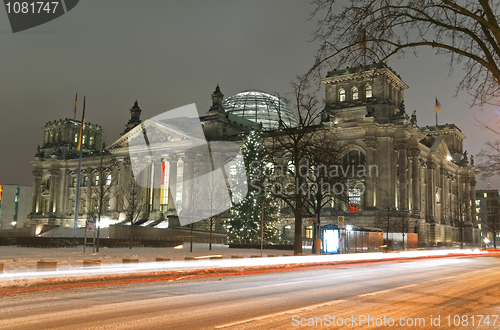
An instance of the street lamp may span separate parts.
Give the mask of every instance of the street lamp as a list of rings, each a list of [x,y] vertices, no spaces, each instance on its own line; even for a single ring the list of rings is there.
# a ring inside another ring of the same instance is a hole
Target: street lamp
[[[487,249],[488,246],[486,245],[491,241],[487,238],[484,238],[484,241]]]

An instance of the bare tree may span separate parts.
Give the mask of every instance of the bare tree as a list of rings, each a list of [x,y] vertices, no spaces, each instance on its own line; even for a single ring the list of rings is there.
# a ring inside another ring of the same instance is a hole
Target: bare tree
[[[395,227],[396,227],[399,233],[401,233],[402,237],[402,249],[405,250],[405,242],[410,225],[410,211],[408,210],[399,210],[396,214],[397,219],[396,219],[395,223]]]
[[[481,149],[477,156],[482,162],[475,167],[481,171],[481,176],[484,180],[491,176],[500,175],[500,140],[495,141],[486,141],[486,148]]]
[[[114,187],[116,183],[115,179],[111,175],[111,169],[104,166],[104,158],[110,153],[106,153],[104,143],[103,148],[100,153],[100,165],[93,171],[94,175],[94,182],[92,188],[91,203],[92,213],[97,214],[97,219],[96,252],[99,252],[99,243],[100,233],[101,217],[109,208],[110,201],[116,194]]]
[[[337,135],[331,129],[323,128],[319,128],[313,137],[307,162],[308,171],[306,178],[308,188],[307,191],[308,198],[305,199],[305,209],[311,214],[315,215],[316,221],[313,231],[313,239],[318,238],[318,230],[321,223],[321,218],[322,210],[329,208],[333,210],[341,209],[341,205],[347,201],[346,190],[348,178],[337,174],[339,170],[343,165],[342,160],[342,148],[340,148]],[[312,254],[316,253],[315,245],[313,245]],[[337,204],[338,207],[332,207],[332,204]]]
[[[310,73],[298,77],[296,82],[292,82],[293,90],[292,94],[293,100],[287,103],[294,106],[298,122],[290,121],[280,117],[278,129],[267,134],[269,138],[266,146],[266,159],[275,167],[273,175],[270,179],[271,187],[280,187],[280,189],[272,189],[272,195],[280,199],[291,209],[294,216],[295,229],[294,238],[294,255],[302,254],[302,233],[303,213],[307,197],[307,184],[306,177],[298,174],[300,166],[306,166],[307,160],[310,156],[311,148],[314,144],[314,135],[319,131],[321,110],[323,109],[322,103],[317,98],[315,92],[311,87],[310,80]]]
[[[130,243],[129,247],[132,248],[133,244],[133,228],[136,223],[140,218],[144,211],[144,189],[138,185],[134,178],[131,178],[130,183],[125,191],[123,191],[123,195],[126,203],[124,210],[125,215],[125,219],[130,223]]]
[[[496,239],[499,232],[500,234],[500,216],[497,211],[497,213],[493,214],[488,214],[485,218],[485,219],[481,221],[484,225],[485,224],[489,231],[491,232],[493,240],[493,245],[495,249],[497,246]]]
[[[227,189],[226,182],[219,180],[212,170],[208,177],[208,180],[204,180],[205,187],[204,188],[203,195],[200,200],[203,202],[203,205],[207,212],[207,214],[213,215],[202,221],[209,227],[209,250],[212,250],[212,241],[213,231],[217,221],[220,221],[221,213],[217,214],[218,210],[225,209],[229,209],[230,200],[225,198],[220,194],[221,190]]]
[[[499,94],[500,70],[498,63],[500,56],[500,29],[498,21],[498,2],[483,0],[466,0],[462,1],[442,0],[417,1],[413,0],[364,0],[350,1],[342,10],[335,0],[313,0],[316,7],[311,16],[320,19],[313,37],[320,43],[315,66],[320,67],[325,64],[329,64],[336,68],[340,66],[356,66],[367,61],[381,63],[394,56],[404,56],[407,49],[416,52],[417,47],[432,47],[438,53],[449,57],[450,74],[456,66],[465,68],[465,75],[457,87],[457,92],[465,89],[473,98],[473,105],[489,103]]]
[[[450,209],[449,208],[449,213],[454,227],[458,228],[459,234],[460,248],[463,249],[465,237],[464,236],[464,230],[466,226],[467,216],[467,204],[470,202],[465,194],[461,191],[457,191],[455,195],[452,198],[449,205]]]

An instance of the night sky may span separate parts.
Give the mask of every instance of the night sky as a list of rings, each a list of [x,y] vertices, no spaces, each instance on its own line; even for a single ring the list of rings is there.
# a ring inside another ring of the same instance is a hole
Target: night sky
[[[206,112],[211,104],[211,94],[218,83],[226,97],[248,89],[257,89],[272,93],[286,94],[291,91],[289,82],[312,65],[317,44],[310,42],[316,20],[307,20],[314,7],[305,0],[225,0],[176,1],[156,0],[84,0],[62,17],[24,32],[12,33],[5,10],[0,8],[0,52],[1,56],[0,91],[0,182],[32,186],[31,163],[38,144],[42,144],[42,127],[49,121],[73,117],[74,93],[79,95],[77,119],[81,119],[83,96],[86,95],[86,121],[103,126],[107,145],[116,140],[130,117],[129,110],[137,98],[142,111],[143,120],[171,109],[195,102],[200,113]],[[388,63],[410,87],[405,93],[406,111],[410,114],[417,109],[418,126],[435,125],[435,96],[442,105],[438,123],[455,123],[467,137],[465,147],[469,154],[477,154],[487,140],[494,140],[500,137],[476,126],[473,116],[498,128],[498,109],[494,107],[481,109],[469,107],[470,97],[465,91],[454,98],[455,88],[464,71],[458,66],[449,77],[448,58],[435,55],[432,49],[420,49],[416,58],[411,52],[403,59],[392,59]],[[492,189],[500,188],[500,180],[491,179]],[[486,189],[486,181],[478,180],[478,189]]]

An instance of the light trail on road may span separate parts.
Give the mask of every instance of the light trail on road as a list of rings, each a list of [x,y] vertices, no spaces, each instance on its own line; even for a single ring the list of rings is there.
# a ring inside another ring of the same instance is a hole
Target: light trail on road
[[[223,259],[209,259],[202,257],[198,260],[135,263],[131,264],[114,264],[85,267],[77,267],[71,266],[61,267],[57,270],[40,272],[32,270],[14,271],[6,271],[0,275],[0,285],[10,285],[14,281],[57,278],[62,279],[75,277],[82,278],[88,276],[99,276],[115,274],[150,273],[154,272],[205,269],[220,269],[250,267],[259,267],[289,265],[308,265],[332,263],[345,263],[354,262],[425,258],[453,256],[468,256],[487,255],[488,251],[468,250],[435,250],[407,251],[396,253],[371,253],[328,255],[318,255],[283,257],[261,258]]]
[[[112,287],[88,288],[3,296],[0,300],[0,329],[230,329],[291,329],[294,315],[301,318],[318,317],[329,314],[339,317],[362,314],[378,317],[425,317],[458,314],[500,314],[500,258],[479,256],[416,260],[409,262],[378,263],[337,267],[326,267],[288,272],[226,277],[214,277],[188,281],[129,285]]]

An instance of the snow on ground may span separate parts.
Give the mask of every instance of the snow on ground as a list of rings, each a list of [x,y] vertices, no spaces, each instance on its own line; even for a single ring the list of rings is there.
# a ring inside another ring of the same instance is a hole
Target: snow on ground
[[[193,243],[193,252],[189,252],[189,243],[185,243],[180,249],[173,248],[135,247],[131,249],[127,248],[111,248],[101,247],[99,253],[92,253],[92,246],[87,246],[84,254],[82,245],[74,248],[34,248],[10,246],[0,246],[0,263],[4,263],[4,272],[15,270],[22,271],[36,270],[37,266],[37,261],[56,261],[58,268],[64,266],[82,266],[84,260],[101,260],[102,265],[109,264],[121,264],[123,259],[139,259],[139,262],[151,262],[156,260],[156,258],[170,258],[172,261],[177,260],[183,260],[187,257],[210,256],[221,255],[224,259],[228,259],[235,255],[242,256],[248,258],[252,255],[260,255],[260,249],[229,249],[228,245],[212,244],[211,252],[208,247],[208,243]],[[277,254],[281,256],[285,254],[293,254],[293,250],[263,250],[263,256],[270,254]]]

